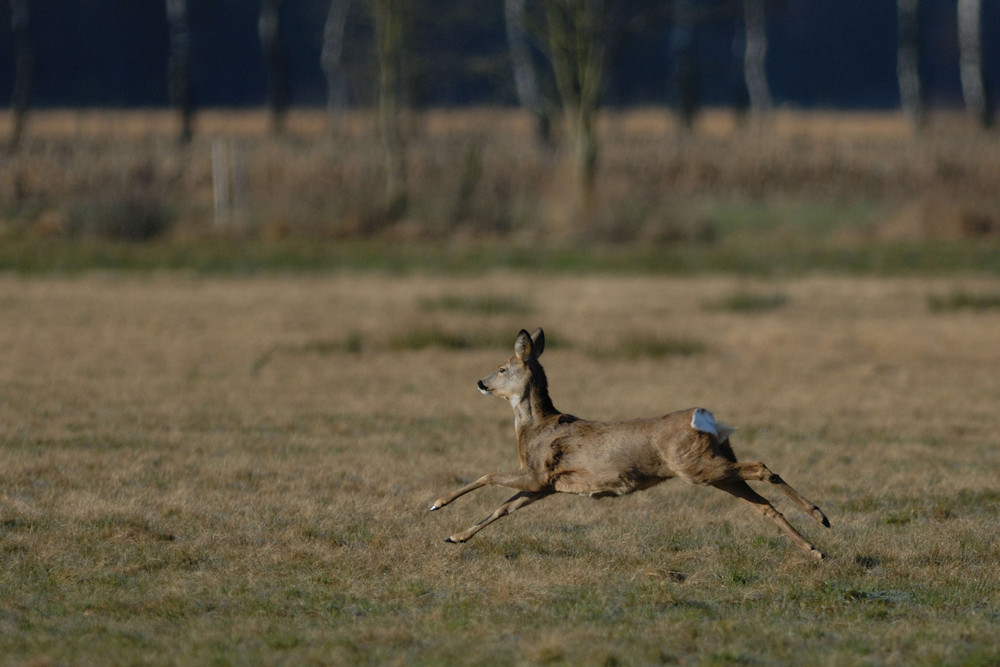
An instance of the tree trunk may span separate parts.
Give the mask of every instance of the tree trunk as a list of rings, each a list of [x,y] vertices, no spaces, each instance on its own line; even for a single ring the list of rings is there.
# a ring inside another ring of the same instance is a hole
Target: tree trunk
[[[166,12],[170,33],[168,67],[168,84],[170,103],[179,111],[181,122],[180,141],[187,144],[192,138],[194,109],[191,87],[191,40],[186,0],[166,0]]]
[[[327,107],[328,117],[333,128],[333,122],[338,114],[347,107],[349,102],[346,78],[343,71],[341,62],[343,50],[345,27],[351,0],[331,0],[330,8],[325,22],[321,55],[321,66],[325,74],[327,86]]]
[[[406,152],[402,122],[402,91],[406,9],[404,0],[373,0],[376,38],[376,47],[379,70],[379,124],[385,169],[385,188],[387,217],[391,219],[400,216],[405,209],[407,201]]]
[[[268,92],[268,106],[270,111],[272,132],[277,135],[283,131],[288,99],[288,84],[287,67],[281,39],[280,20],[280,12],[282,0],[262,0],[258,23],[258,30],[267,72]]]
[[[516,90],[521,107],[530,112],[535,119],[538,136],[544,144],[551,144],[551,123],[549,115],[543,105],[538,83],[536,70],[529,45],[525,13],[525,0],[505,0],[505,12],[506,32],[511,64],[513,71]]]
[[[546,11],[549,33],[550,54],[565,121],[584,215],[590,215],[598,155],[598,145],[595,129],[597,105],[603,81],[606,45],[604,7],[601,0],[546,0]]]
[[[13,114],[13,126],[9,140],[11,151],[15,151],[20,147],[26,126],[33,84],[34,60],[30,35],[29,12],[29,0],[11,0],[11,33],[15,64],[15,72],[11,103]]]
[[[768,45],[764,0],[744,0],[743,6],[745,31],[744,76],[749,97],[751,113],[761,115],[769,111],[772,105],[772,101],[768,83],[765,64]]]
[[[682,128],[691,129],[700,104],[700,96],[696,55],[696,18],[693,0],[675,0],[673,10],[673,23],[670,46],[673,57],[674,80],[678,113]]]
[[[957,11],[957,22],[960,51],[960,71],[963,97],[967,110],[974,115],[983,127],[988,127],[992,124],[993,112],[986,88],[982,64],[981,27],[981,0],[958,0]]]
[[[897,0],[898,26],[897,72],[902,108],[917,127],[923,125],[925,115],[920,68],[920,0]]]

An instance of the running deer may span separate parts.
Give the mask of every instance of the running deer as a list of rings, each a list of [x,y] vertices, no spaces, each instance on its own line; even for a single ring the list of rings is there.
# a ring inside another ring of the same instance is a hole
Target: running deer
[[[675,476],[695,485],[709,485],[732,494],[775,523],[800,549],[818,560],[827,556],[801,535],[768,500],[752,490],[747,481],[769,482],[786,494],[801,510],[828,528],[830,524],[823,512],[760,462],[737,462],[728,438],[734,429],[716,420],[710,412],[699,407],[670,413],[660,417],[617,422],[587,421],[556,410],[549,396],[546,375],[538,360],[544,349],[544,335],[541,327],[531,334],[521,329],[514,344],[514,355],[476,385],[481,393],[508,399],[513,409],[520,467],[516,472],[491,473],[435,500],[429,510],[437,510],[469,492],[490,484],[508,487],[518,491],[480,522],[445,539],[451,543],[464,543],[481,529],[508,514],[555,493],[573,493],[595,497],[618,496],[649,488]]]

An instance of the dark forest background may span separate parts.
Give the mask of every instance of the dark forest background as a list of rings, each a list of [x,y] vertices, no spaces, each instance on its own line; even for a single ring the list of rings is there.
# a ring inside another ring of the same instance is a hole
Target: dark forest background
[[[167,105],[168,29],[162,0],[38,0],[32,3],[31,34],[36,59],[32,103],[35,107],[159,107]],[[896,3],[890,0],[786,0],[768,3],[768,78],[775,104],[797,107],[875,109],[898,108]],[[424,107],[517,104],[507,53],[502,1],[417,0],[413,1],[408,86],[411,104]],[[198,107],[242,107],[263,105],[266,97],[266,76],[257,29],[259,3],[246,0],[203,0],[189,3],[193,42],[193,96]],[[670,3],[645,0],[616,2],[617,33],[601,103],[612,106],[673,104]],[[322,105],[327,97],[319,58],[328,0],[285,0],[281,12],[293,105]],[[928,105],[939,107],[961,106],[954,0],[924,0],[922,72]],[[711,105],[728,105],[741,75],[732,56],[735,21],[723,7],[698,26],[702,102]],[[344,59],[353,105],[371,104],[372,86],[365,84],[376,75],[371,20],[362,2],[356,2],[349,15]],[[985,2],[982,9],[985,79],[994,91],[1000,84],[1000,3]],[[0,5],[0,104],[10,104],[14,73],[8,0]]]

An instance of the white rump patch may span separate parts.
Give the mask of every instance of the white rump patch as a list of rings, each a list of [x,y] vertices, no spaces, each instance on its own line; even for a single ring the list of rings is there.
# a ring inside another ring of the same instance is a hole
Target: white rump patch
[[[720,442],[725,441],[736,429],[716,420],[710,411],[700,408],[695,410],[692,418],[691,425],[695,430],[716,436]]]

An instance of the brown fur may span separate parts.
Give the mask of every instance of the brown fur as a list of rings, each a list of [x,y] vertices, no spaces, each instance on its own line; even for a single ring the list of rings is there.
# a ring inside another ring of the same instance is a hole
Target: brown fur
[[[796,492],[762,463],[738,463],[729,441],[729,429],[698,408],[676,411],[660,417],[617,422],[597,422],[580,419],[557,411],[549,397],[546,377],[538,359],[544,349],[544,334],[539,327],[532,336],[522,329],[515,342],[515,353],[492,374],[478,382],[479,391],[508,399],[514,409],[520,469],[509,473],[491,473],[435,501],[430,509],[435,511],[474,489],[487,485],[502,485],[519,491],[479,523],[446,539],[460,544],[497,519],[553,493],[572,493],[598,497],[622,495],[645,489],[676,476],[695,485],[710,485],[733,494],[775,522],[796,545],[816,559],[825,555],[796,531],[772,505],[750,488],[746,481],[765,481],[777,486],[808,514],[828,528],[829,522],[821,510]]]

